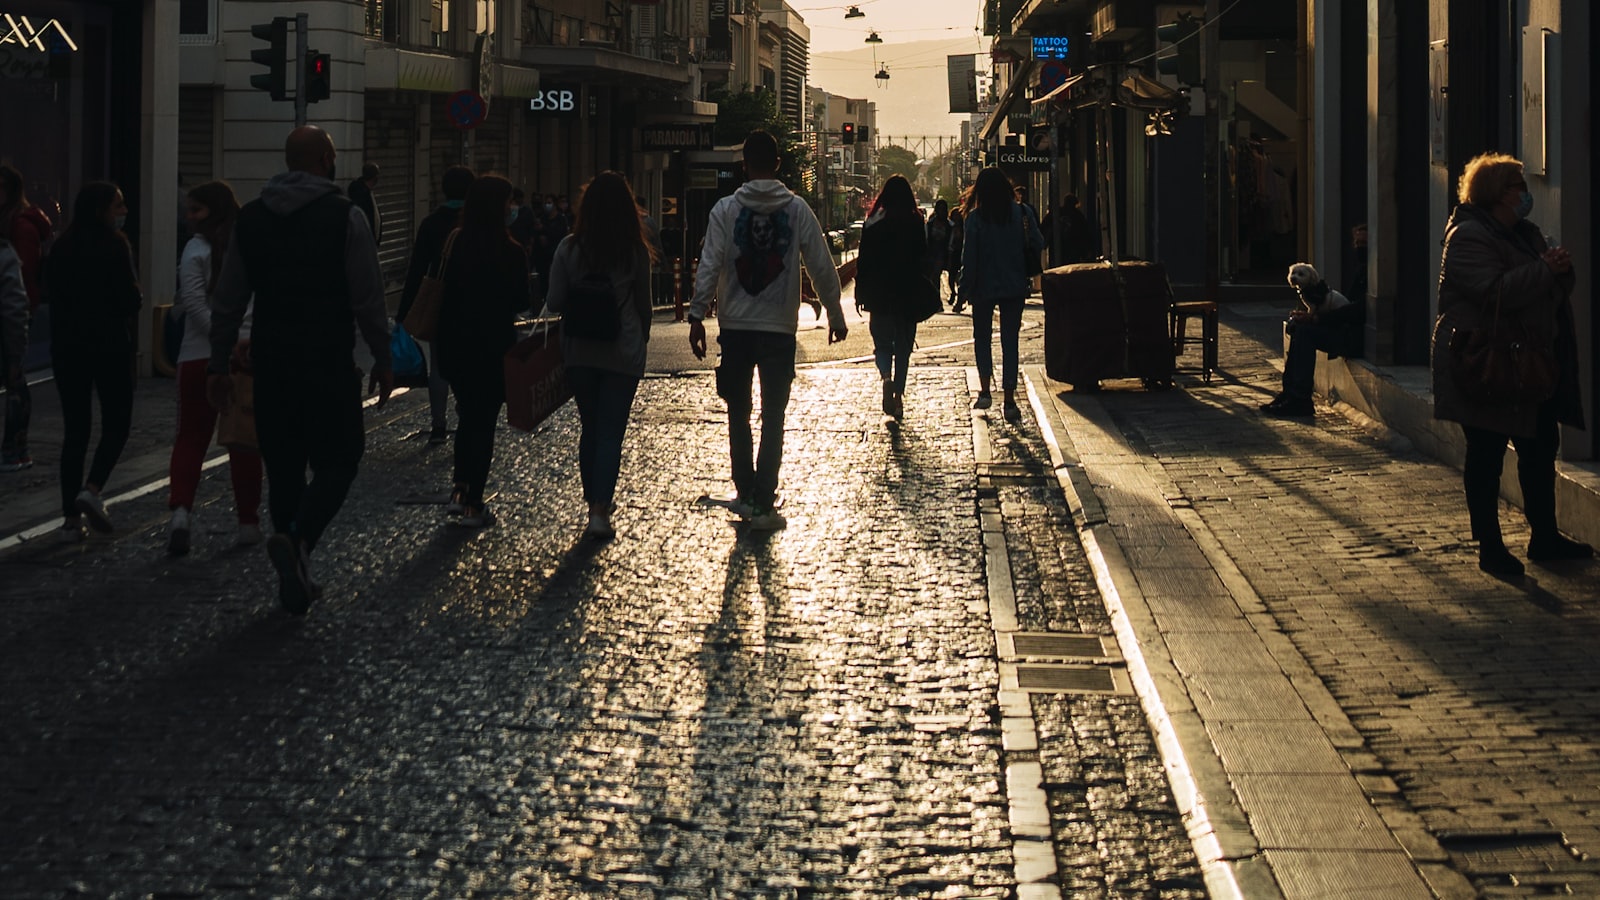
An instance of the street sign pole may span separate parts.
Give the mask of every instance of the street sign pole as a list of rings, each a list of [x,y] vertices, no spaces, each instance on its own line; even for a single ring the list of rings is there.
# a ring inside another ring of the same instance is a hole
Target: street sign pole
[[[307,125],[308,94],[306,88],[306,62],[308,58],[308,14],[299,12],[296,16],[296,48],[295,65],[291,68],[295,73],[295,122],[297,128]]]

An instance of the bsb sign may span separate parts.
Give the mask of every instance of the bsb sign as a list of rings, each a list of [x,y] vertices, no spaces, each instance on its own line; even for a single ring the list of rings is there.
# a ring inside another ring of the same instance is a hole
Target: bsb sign
[[[577,111],[577,101],[580,93],[577,88],[550,88],[541,90],[529,99],[529,108],[531,112],[553,115],[575,115]]]
[[[71,50],[75,52],[80,49],[62,24],[53,18],[36,26],[27,16],[15,16],[9,13],[0,14],[0,45],[16,44],[42,52],[50,52],[51,48],[46,42],[45,37],[54,33]]]

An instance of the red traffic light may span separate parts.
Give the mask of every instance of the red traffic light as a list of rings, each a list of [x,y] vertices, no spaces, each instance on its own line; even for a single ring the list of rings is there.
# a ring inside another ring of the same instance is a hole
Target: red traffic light
[[[856,127],[854,122],[843,122],[841,128],[841,139],[843,144],[854,144],[856,135]]]

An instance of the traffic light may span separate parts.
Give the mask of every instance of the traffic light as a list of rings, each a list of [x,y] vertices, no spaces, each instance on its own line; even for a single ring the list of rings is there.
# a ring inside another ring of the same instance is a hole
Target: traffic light
[[[1201,85],[1204,81],[1200,57],[1201,49],[1199,35],[1202,23],[1193,15],[1184,13],[1175,22],[1159,26],[1156,30],[1160,40],[1174,45],[1172,54],[1158,59],[1157,68],[1163,74],[1174,75],[1180,83],[1192,86]]]
[[[306,91],[306,102],[311,103],[329,99],[331,93],[331,54],[312,51],[307,54],[306,70],[303,83]]]
[[[842,144],[850,145],[855,143],[856,136],[855,123],[851,122],[843,122],[841,128],[841,140]]]
[[[859,129],[859,133],[857,139],[864,144],[869,142],[869,126],[863,124]]]
[[[250,30],[253,37],[266,41],[269,47],[251,50],[250,59],[254,63],[266,66],[268,72],[250,75],[250,83],[253,88],[268,91],[273,101],[287,100],[288,26],[292,20],[287,17],[276,17],[269,23],[252,25]]]

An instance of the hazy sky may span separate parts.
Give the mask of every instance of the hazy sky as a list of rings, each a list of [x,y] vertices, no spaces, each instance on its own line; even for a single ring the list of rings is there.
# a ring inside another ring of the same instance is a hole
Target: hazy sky
[[[856,4],[865,15],[860,18],[844,19],[848,4],[789,0],[811,29],[810,51],[813,55],[832,51],[861,49],[870,30],[876,30],[885,43],[878,45],[880,59],[895,70],[897,62],[893,48],[894,43],[950,39],[951,52],[981,52],[979,30],[982,4],[976,0],[863,0]],[[907,68],[931,64],[923,53],[922,58],[905,61]]]

